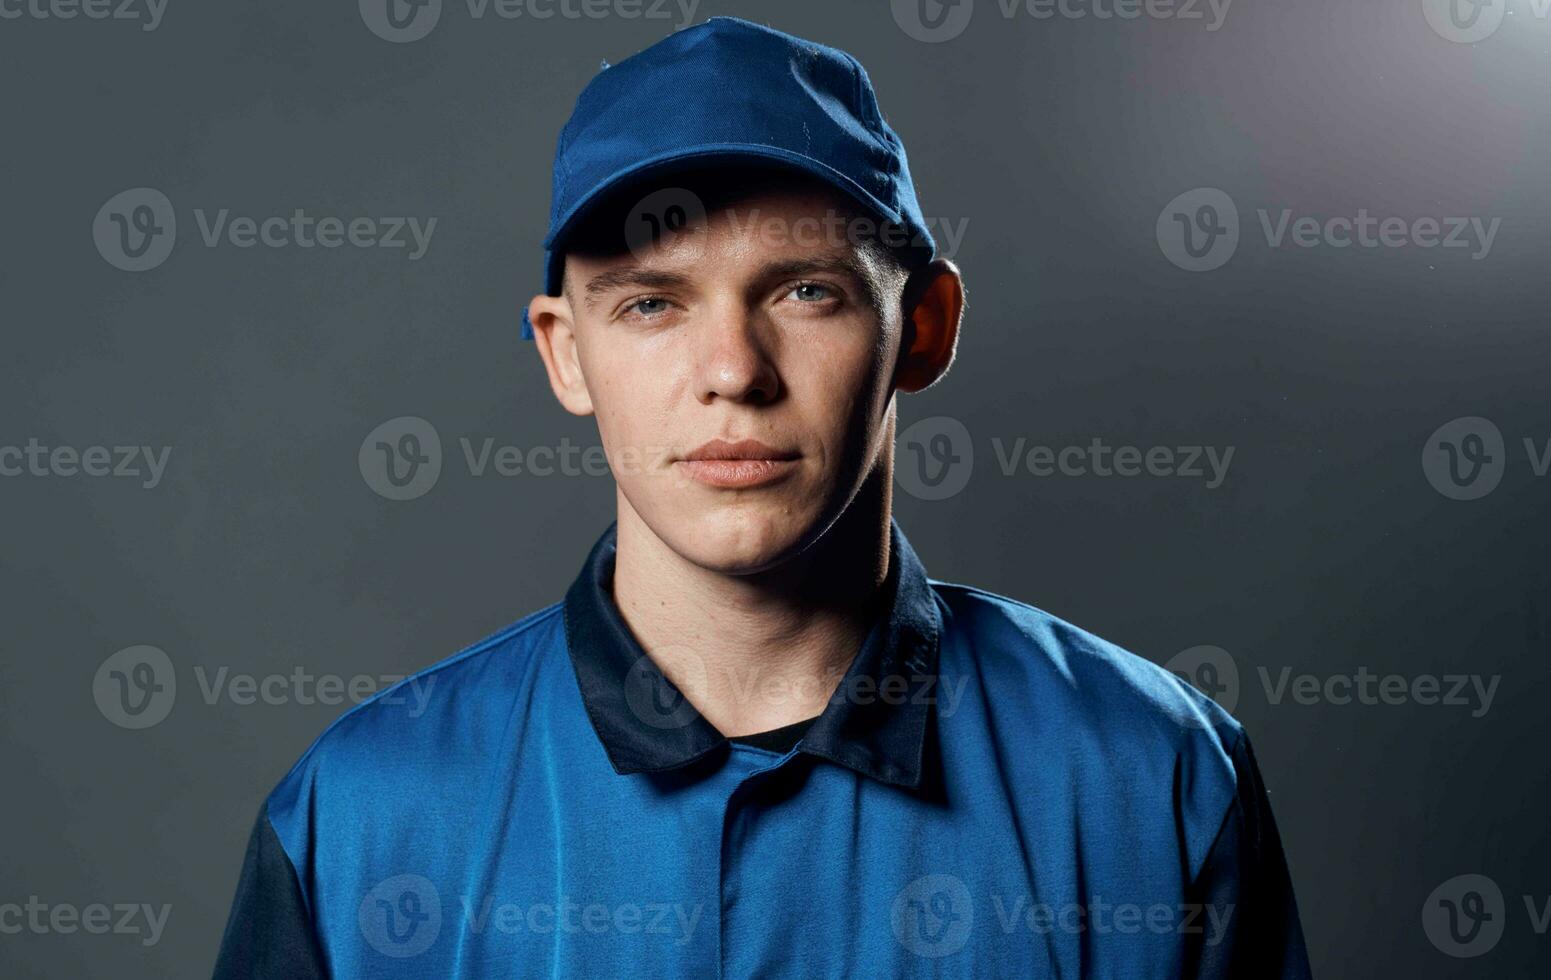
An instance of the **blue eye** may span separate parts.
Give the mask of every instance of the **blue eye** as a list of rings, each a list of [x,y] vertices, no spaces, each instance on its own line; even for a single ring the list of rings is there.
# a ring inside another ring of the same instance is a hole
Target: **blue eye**
[[[829,298],[830,294],[829,287],[819,283],[803,283],[794,287],[790,295],[804,302],[814,302]]]
[[[650,316],[664,311],[667,307],[667,301],[663,299],[654,297],[648,297],[631,304],[630,310],[644,316]]]

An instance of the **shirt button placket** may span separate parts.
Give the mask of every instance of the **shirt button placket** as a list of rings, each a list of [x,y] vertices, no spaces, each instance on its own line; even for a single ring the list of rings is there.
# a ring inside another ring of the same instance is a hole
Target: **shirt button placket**
[[[735,786],[724,805],[722,839],[719,860],[720,899],[719,906],[719,951],[717,977],[730,977],[729,971],[727,939],[733,906],[741,901],[746,904],[747,897],[742,891],[741,873],[742,867],[737,851],[741,838],[750,828],[750,823],[758,817],[759,793],[772,774],[791,760],[787,759],[778,765],[757,769]],[[733,892],[729,895],[729,882]]]

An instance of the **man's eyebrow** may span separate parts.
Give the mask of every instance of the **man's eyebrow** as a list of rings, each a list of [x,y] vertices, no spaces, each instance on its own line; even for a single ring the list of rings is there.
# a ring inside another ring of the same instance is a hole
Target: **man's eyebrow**
[[[635,268],[626,268],[602,272],[589,279],[584,287],[588,298],[620,288],[633,286],[657,289],[665,289],[688,286],[691,282],[686,276],[676,273]]]
[[[850,257],[834,257],[830,258],[804,258],[774,263],[765,267],[762,271],[762,275],[767,278],[790,278],[815,273],[829,273],[849,276],[862,281],[869,279],[869,270],[861,263]]]

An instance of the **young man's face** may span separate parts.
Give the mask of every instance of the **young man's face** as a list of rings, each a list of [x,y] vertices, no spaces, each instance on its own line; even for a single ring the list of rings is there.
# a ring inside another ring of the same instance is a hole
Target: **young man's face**
[[[818,187],[799,186],[751,196],[710,214],[706,222],[616,256],[567,255],[564,298],[537,297],[530,310],[555,391],[569,411],[594,414],[626,507],[678,554],[704,567],[731,573],[760,571],[811,544],[843,512],[870,473],[891,459],[893,399],[901,339],[903,273],[883,252],[849,241],[836,217],[850,214],[837,196]]]

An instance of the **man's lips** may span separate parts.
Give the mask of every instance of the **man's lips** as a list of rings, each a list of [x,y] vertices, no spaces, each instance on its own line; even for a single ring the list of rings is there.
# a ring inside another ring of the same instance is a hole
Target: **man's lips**
[[[733,442],[717,439],[706,443],[688,453],[682,458],[686,461],[727,460],[789,460],[797,458],[799,454],[793,451],[776,449],[755,439],[750,438]]]
[[[718,439],[708,442],[686,454],[675,465],[697,482],[720,488],[747,488],[770,483],[785,477],[793,471],[800,454],[794,451],[777,449],[754,439],[746,439],[733,442]]]

